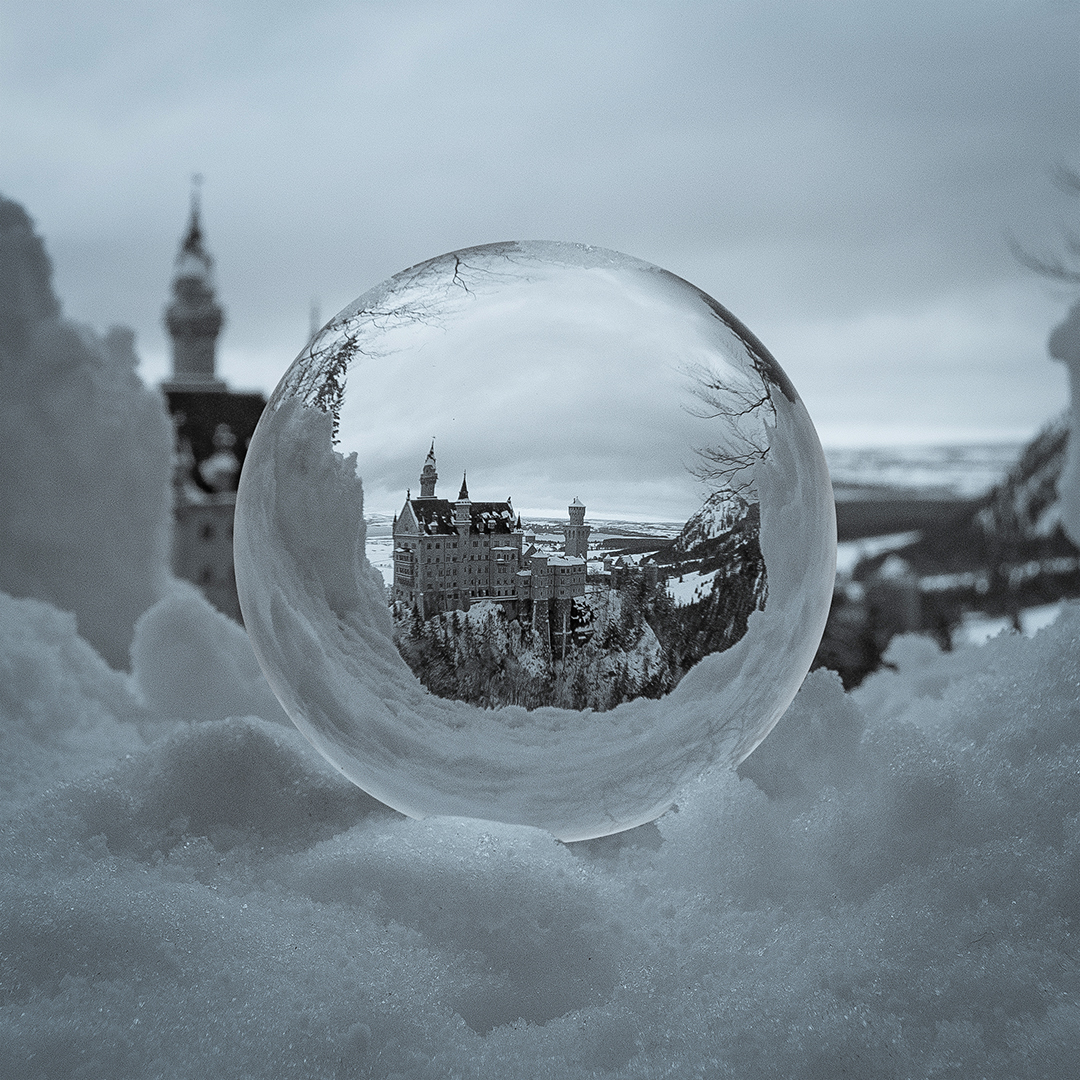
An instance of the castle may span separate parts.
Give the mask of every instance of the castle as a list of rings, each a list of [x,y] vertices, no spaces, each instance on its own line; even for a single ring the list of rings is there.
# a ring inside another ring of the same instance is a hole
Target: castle
[[[424,619],[444,611],[467,610],[473,602],[490,601],[506,607],[518,618],[528,617],[534,626],[548,624],[552,615],[565,626],[572,600],[585,595],[587,546],[590,527],[584,523],[585,507],[577,498],[569,508],[570,523],[564,526],[565,544],[563,555],[539,551],[534,535],[525,531],[508,498],[505,502],[472,502],[464,476],[457,500],[438,499],[434,493],[438,477],[433,442],[420,474],[420,496],[414,499],[408,492],[404,506],[393,522],[394,576],[392,599],[409,609],[415,608]]]
[[[176,432],[173,487],[174,519],[172,561],[174,574],[195,583],[218,609],[240,622],[241,618],[233,569],[232,535],[237,483],[247,446],[267,400],[259,393],[235,393],[215,374],[216,341],[225,317],[215,295],[212,259],[203,244],[197,182],[193,188],[189,223],[176,259],[172,287],[173,295],[163,314],[172,343],[173,376],[161,385]]]

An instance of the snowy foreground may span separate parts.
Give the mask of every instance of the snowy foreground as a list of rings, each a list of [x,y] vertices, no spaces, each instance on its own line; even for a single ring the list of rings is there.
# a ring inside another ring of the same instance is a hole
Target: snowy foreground
[[[850,696],[827,671],[811,675],[786,717],[741,771],[702,779],[662,820],[624,835],[566,846],[539,831],[459,819],[411,821],[385,809],[333,773],[285,721],[256,669],[244,634],[188,590],[155,605],[136,626],[133,677],[112,671],[75,633],[73,618],[37,601],[0,598],[0,785],[4,794],[0,939],[0,1077],[813,1077],[1070,1077],[1080,1068],[1080,606],[1030,640],[1014,635],[944,656],[924,639],[898,639],[889,654],[899,671],[878,674]]]

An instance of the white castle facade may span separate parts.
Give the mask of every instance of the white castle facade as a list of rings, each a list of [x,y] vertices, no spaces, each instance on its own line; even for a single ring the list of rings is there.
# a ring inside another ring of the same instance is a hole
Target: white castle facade
[[[510,502],[473,502],[464,479],[456,501],[436,498],[435,491],[438,476],[433,444],[420,475],[420,497],[407,496],[404,506],[393,522],[394,576],[392,599],[409,609],[415,607],[422,618],[453,610],[467,610],[474,602],[489,601],[512,608],[517,618],[528,614],[534,624],[547,622],[552,608],[565,614],[574,598],[585,596],[587,547],[590,527],[584,523],[585,507],[577,498],[569,508],[569,523],[564,526],[565,544],[562,555],[539,551],[534,535],[525,531]]]

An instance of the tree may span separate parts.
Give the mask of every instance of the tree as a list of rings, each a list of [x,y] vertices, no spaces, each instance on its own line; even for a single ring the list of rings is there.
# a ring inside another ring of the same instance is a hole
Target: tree
[[[1007,239],[1014,256],[1025,266],[1044,277],[1073,284],[1080,284],[1080,235],[1067,228],[1064,239],[1066,257],[1036,255],[1024,248],[1011,236]],[[1052,178],[1056,185],[1068,195],[1080,198],[1080,173],[1059,164],[1052,173]]]
[[[766,459],[769,451],[767,422],[775,419],[775,407],[772,396],[773,387],[766,368],[754,366],[754,375],[741,380],[728,377],[702,363],[686,366],[685,373],[690,381],[690,392],[698,403],[686,408],[690,414],[701,419],[722,421],[719,436],[713,444],[693,448],[700,461],[689,470],[696,478],[710,485],[710,492],[721,488],[740,493],[753,491],[753,467]]]
[[[1064,363],[1069,371],[1070,387],[1070,433],[1065,460],[1057,485],[1063,530],[1072,542],[1080,548],[1080,300],[1072,306],[1064,321],[1051,333],[1048,344],[1051,357]],[[1022,263],[1042,276],[1072,284],[1080,284],[1080,236],[1072,230],[1066,230],[1064,241],[1067,254],[1065,258],[1035,256],[1010,239],[1013,253]],[[1080,173],[1059,164],[1052,177],[1061,189],[1071,196],[1080,197]]]

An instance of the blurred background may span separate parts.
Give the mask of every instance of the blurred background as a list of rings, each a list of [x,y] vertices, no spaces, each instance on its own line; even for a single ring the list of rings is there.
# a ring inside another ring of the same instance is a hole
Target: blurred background
[[[663,266],[720,299],[763,339],[798,386],[828,451],[840,502],[841,581],[823,658],[852,684],[878,663],[895,631],[924,630],[947,648],[1005,626],[1033,627],[1061,596],[1080,593],[1080,569],[1054,515],[1055,481],[1064,452],[1067,369],[1047,356],[1047,339],[1076,298],[1077,283],[1051,269],[1067,255],[1080,204],[1076,198],[1079,11],[1068,2],[855,3],[393,3],[196,1],[180,7],[98,0],[8,1],[0,41],[0,192],[26,207],[47,244],[65,316],[98,329],[132,327],[138,374],[153,386],[174,375],[163,310],[171,298],[178,242],[188,235],[191,174],[201,174],[201,244],[215,262],[213,284],[225,317],[216,345],[216,375],[232,390],[269,394],[314,327],[391,273],[450,249],[507,239],[558,239],[611,247]],[[214,424],[201,433],[196,465],[232,446],[213,444]]]

